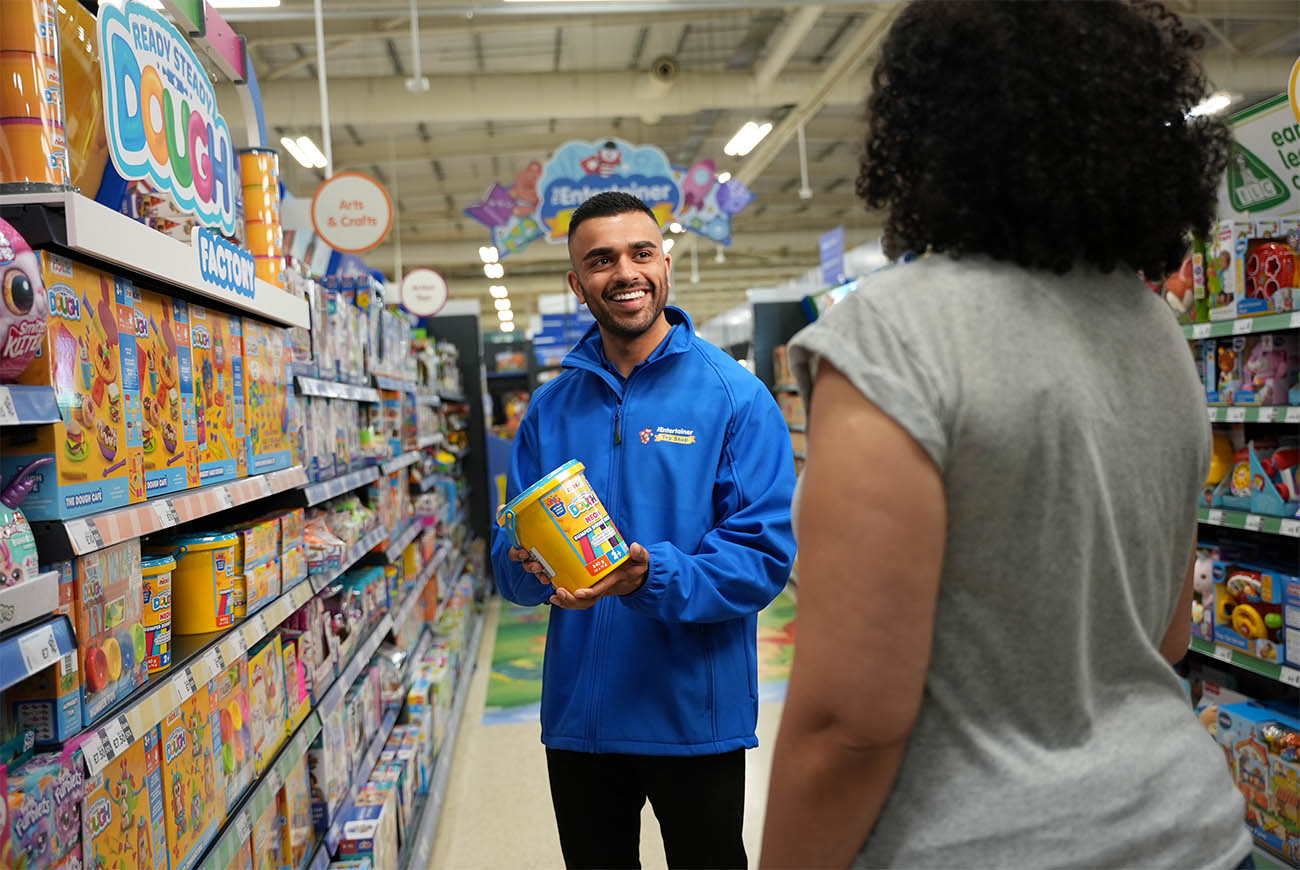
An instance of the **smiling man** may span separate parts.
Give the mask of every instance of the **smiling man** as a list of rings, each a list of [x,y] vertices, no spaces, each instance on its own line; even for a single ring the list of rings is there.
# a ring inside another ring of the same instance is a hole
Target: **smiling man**
[[[666,306],[671,266],[654,213],[635,196],[610,191],[593,197],[576,210],[569,225],[570,287],[597,322],[564,360],[565,372],[538,389],[518,430],[506,492],[509,499],[570,459],[578,459],[620,533],[631,543],[629,560],[592,587],[572,593],[552,585],[542,565],[499,533],[492,543],[497,587],[507,599],[523,605],[551,604],[543,677],[542,735],[562,850],[568,867],[639,867],[640,815],[648,798],[659,822],[671,867],[743,867],[744,749],[757,746],[756,614],[782,590],[795,557],[790,512],[795,477],[788,433],[775,401],[757,379],[719,349],[696,337],[686,312]]]

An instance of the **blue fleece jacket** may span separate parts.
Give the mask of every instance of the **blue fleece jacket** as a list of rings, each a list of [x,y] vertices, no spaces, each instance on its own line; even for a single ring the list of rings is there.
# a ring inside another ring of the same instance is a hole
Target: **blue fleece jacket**
[[[688,315],[668,306],[669,335],[625,380],[606,360],[597,326],[564,359],[565,372],[536,390],[517,434],[507,486],[508,500],[571,458],[583,462],[588,480],[626,541],[641,543],[649,553],[649,575],[640,589],[628,595],[603,598],[586,611],[551,610],[545,656],[541,712],[543,744],[555,749],[660,755],[699,755],[757,746],[757,614],[784,588],[796,553],[790,514],[795,477],[788,431],[776,403],[760,381],[720,350],[695,336]],[[554,592],[508,558],[509,538],[498,529],[493,538],[492,557],[498,589],[505,598],[524,606],[545,603]]]

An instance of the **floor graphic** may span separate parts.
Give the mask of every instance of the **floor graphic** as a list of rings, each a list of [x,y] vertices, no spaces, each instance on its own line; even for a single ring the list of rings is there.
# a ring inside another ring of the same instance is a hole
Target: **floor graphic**
[[[543,663],[549,606],[523,607],[502,601],[494,648],[483,722],[488,725],[537,721],[539,714]],[[760,702],[783,699],[792,660],[796,621],[795,598],[786,590],[759,615],[758,636],[758,671],[760,686]]]

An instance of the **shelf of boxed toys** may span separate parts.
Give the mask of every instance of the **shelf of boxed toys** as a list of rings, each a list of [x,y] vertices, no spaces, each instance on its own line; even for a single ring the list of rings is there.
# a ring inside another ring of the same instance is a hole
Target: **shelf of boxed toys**
[[[0,588],[0,636],[27,622],[41,618],[55,611],[59,605],[59,572],[51,571],[36,576],[20,584]]]
[[[55,391],[52,387],[9,385],[0,387],[0,426],[35,425],[59,422],[62,418],[57,402]]]
[[[225,824],[198,867],[222,870],[230,865],[240,844],[248,841],[254,820],[260,817],[269,806],[293,769],[303,757],[322,728],[321,710],[336,707],[338,702],[333,700],[337,689],[350,687],[373,656],[392,628],[392,620],[385,616],[354,651],[348,662],[298,728],[291,739],[285,743],[267,769],[252,785],[236,811],[227,813]]]
[[[435,434],[427,435],[419,437],[417,441],[417,445],[420,449],[424,449],[436,446],[441,441],[441,436],[436,433]]]
[[[429,560],[421,569],[417,575],[410,591],[401,605],[395,608],[393,614],[393,624],[399,628],[404,625],[422,594],[429,580],[442,564],[446,562],[451,550],[449,546],[441,546],[433,559]]]
[[[419,461],[422,455],[419,450],[413,450],[401,454],[391,459],[380,463],[380,468],[383,475],[391,474],[403,468],[409,467]]]
[[[423,525],[419,518],[413,517],[407,519],[402,527],[389,538],[389,542],[382,555],[387,562],[394,562],[401,557],[402,552],[423,530]]]
[[[426,493],[436,485],[439,479],[439,475],[435,473],[431,473],[421,478],[413,478],[411,481],[412,486],[420,493]]]
[[[73,629],[67,615],[51,615],[38,623],[26,625],[0,637],[0,691],[7,689],[31,675],[51,666],[61,659],[74,661],[77,649]]]
[[[406,870],[418,866],[417,861],[430,861],[446,792],[460,727],[473,675],[477,667],[478,652],[483,632],[485,618],[482,614],[475,616],[469,643],[466,649],[461,672],[457,680],[450,720],[444,742],[437,754],[428,793],[422,806],[417,809],[417,818],[412,827],[414,835],[406,838],[400,860],[400,866]]]
[[[375,526],[348,549],[342,560],[339,568],[334,571],[309,575],[309,579],[315,592],[319,593],[341,576],[345,572],[378,546],[388,535],[387,530],[380,526]]]
[[[343,820],[355,806],[355,801],[372,774],[380,756],[396,724],[401,707],[400,702],[386,709],[384,718],[364,754],[352,770],[347,793],[338,807],[331,808],[328,816],[332,821],[324,836],[324,846],[331,855],[336,851],[343,832]],[[432,634],[426,630],[422,634],[407,662],[407,670],[403,680],[403,699],[410,686],[415,663],[427,652],[432,642]]]
[[[369,466],[331,479],[309,484],[302,489],[305,506],[310,507],[361,487],[379,479],[379,466]]]
[[[388,391],[395,391],[405,393],[415,393],[419,386],[413,382],[377,374],[373,374],[372,379],[375,388]]]
[[[465,567],[467,560],[462,554],[453,569],[439,576],[439,581],[438,598],[440,602],[446,599],[450,590],[450,584],[459,578]]]
[[[43,559],[49,561],[83,555],[128,540],[159,531],[276,494],[296,489],[306,483],[305,471],[300,465],[227,483],[202,487],[170,496],[155,498],[126,507],[64,521],[42,521],[30,523]]]
[[[206,282],[200,275],[199,247],[170,237],[75,192],[0,195],[0,214],[18,229],[34,248],[53,246],[109,265],[114,273],[133,280],[141,278],[161,282],[225,304],[259,318],[287,326],[311,327],[307,302],[261,279],[254,279],[254,294],[250,296]]]
[[[1236,406],[1232,407],[1207,407],[1207,416],[1210,423],[1300,423],[1300,406]]]
[[[1251,334],[1296,328],[1300,328],[1300,311],[1229,320],[1197,323],[1183,325],[1184,334],[1188,339],[1197,340],[1209,338]]]
[[[1199,507],[1198,512],[1198,522],[1213,525],[1292,537],[1300,537],[1300,519],[1269,516],[1228,509]]]
[[[416,399],[418,404],[438,407],[442,401],[438,394],[431,393],[418,393]]]
[[[1237,667],[1293,687],[1300,687],[1300,669],[1261,660],[1236,649],[1198,637],[1192,637],[1189,648],[1196,652],[1233,665]]]
[[[373,403],[377,403],[381,400],[378,391],[373,388],[299,375],[295,378],[298,393],[302,395]]]

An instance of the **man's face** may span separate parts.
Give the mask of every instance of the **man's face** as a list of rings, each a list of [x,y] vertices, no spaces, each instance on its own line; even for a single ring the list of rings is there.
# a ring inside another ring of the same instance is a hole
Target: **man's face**
[[[654,220],[639,210],[608,217],[589,219],[581,223],[568,242],[573,270],[568,275],[570,286],[580,300],[586,303],[598,324],[607,331],[625,338],[634,338],[644,333],[657,321],[665,306],[669,287],[670,258],[662,251],[662,236]]]

